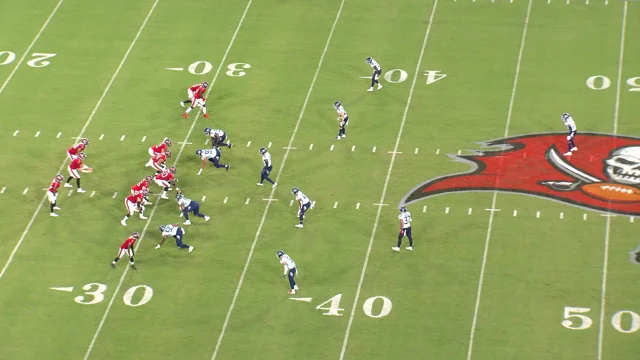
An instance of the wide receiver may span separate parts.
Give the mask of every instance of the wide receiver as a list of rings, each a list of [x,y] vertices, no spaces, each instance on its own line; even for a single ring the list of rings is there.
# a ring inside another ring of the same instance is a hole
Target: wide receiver
[[[188,93],[189,99],[181,102],[180,103],[181,106],[184,107],[186,102],[191,104],[185,111],[182,115],[184,118],[188,118],[188,113],[192,110],[197,106],[201,107],[205,118],[210,118],[207,114],[206,103],[205,104],[206,99],[204,96],[208,87],[208,82],[204,81],[199,84],[195,84],[188,88]]]
[[[47,192],[47,196],[50,203],[50,216],[55,217],[59,216],[53,211],[60,210],[61,208],[57,206],[58,189],[60,186],[60,184],[64,179],[63,175],[58,174],[53,180]]]
[[[77,144],[76,144],[70,148],[69,148],[67,152],[68,156],[71,161],[75,159],[78,155],[80,153],[87,147],[89,143],[89,139],[84,138]]]
[[[137,232],[135,232],[123,242],[120,247],[117,255],[111,264],[111,267],[114,268],[119,259],[126,254],[129,258],[130,264],[133,270],[137,270],[137,269],[134,263],[134,245],[136,241],[140,238],[140,234]]]

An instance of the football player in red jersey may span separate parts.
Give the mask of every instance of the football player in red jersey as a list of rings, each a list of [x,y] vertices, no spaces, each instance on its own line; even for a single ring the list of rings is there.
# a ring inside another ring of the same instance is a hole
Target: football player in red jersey
[[[170,150],[165,150],[165,152],[163,153],[155,154],[145,165],[145,167],[149,167],[149,166],[153,167],[156,171],[156,173],[160,173],[166,169],[166,160],[167,158],[172,156],[172,154]]]
[[[153,158],[156,154],[160,154],[163,153],[168,150],[168,147],[171,146],[172,142],[169,138],[165,138],[162,143],[150,147],[148,150],[149,155]]]
[[[80,181],[80,177],[79,172],[81,171],[87,173],[91,173],[93,170],[82,162],[86,159],[86,153],[80,152],[77,157],[73,159],[71,163],[68,166],[68,170],[70,175],[67,179],[66,184],[65,182],[64,187],[73,187],[68,183],[75,177],[78,188],[76,192],[83,193],[87,192],[81,188]]]
[[[171,188],[171,186],[175,186],[176,181],[175,177],[176,169],[174,165],[168,169],[156,175],[154,179],[155,183],[162,187],[163,189],[161,196],[162,199],[169,199],[167,193]]]
[[[191,86],[188,90],[189,99],[181,102],[181,106],[184,107],[186,103],[192,103],[186,110],[183,114],[183,117],[188,118],[188,113],[192,110],[197,106],[201,107],[205,118],[210,118],[207,114],[206,103],[205,104],[206,99],[204,96],[208,87],[208,84],[205,80],[204,82]]]
[[[47,196],[50,203],[50,216],[55,217],[59,216],[53,211],[62,209],[56,205],[58,193],[58,188],[60,187],[60,183],[65,179],[61,174],[58,174],[53,180],[47,192]]]
[[[143,215],[144,210],[145,198],[147,191],[148,190],[144,190],[136,194],[129,195],[125,200],[125,205],[127,212],[124,218],[120,222],[122,226],[127,226],[126,222],[131,215],[135,212],[139,212],[139,219],[144,220],[149,219]]]
[[[137,270],[137,269],[134,263],[134,245],[136,241],[140,238],[140,234],[137,232],[135,232],[123,242],[119,249],[118,255],[116,257],[111,263],[111,267],[114,268],[119,259],[126,254],[129,258],[132,269]]]
[[[131,187],[131,194],[134,195],[144,192],[144,190],[148,190],[150,183],[153,179],[153,178],[150,174],[143,179],[139,182]],[[150,204],[152,203],[148,203],[146,204]]]
[[[87,147],[89,143],[89,139],[83,138],[79,143],[75,145],[68,149],[67,153],[70,160],[73,161],[78,155],[80,153]]]

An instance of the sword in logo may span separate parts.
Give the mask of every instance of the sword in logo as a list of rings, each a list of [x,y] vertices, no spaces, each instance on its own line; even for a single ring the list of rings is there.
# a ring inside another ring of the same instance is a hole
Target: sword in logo
[[[555,147],[551,147],[545,155],[548,160],[559,170],[563,173],[577,180],[573,182],[561,181],[544,181],[540,183],[556,191],[573,191],[582,185],[601,182],[603,181],[576,168],[569,163],[560,155]]]

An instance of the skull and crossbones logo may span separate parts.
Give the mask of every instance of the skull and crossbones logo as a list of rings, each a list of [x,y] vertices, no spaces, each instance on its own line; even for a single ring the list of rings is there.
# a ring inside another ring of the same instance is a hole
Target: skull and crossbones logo
[[[616,149],[609,158],[604,161],[605,165],[605,172],[610,179],[618,183],[632,185],[636,186],[640,185],[640,146],[629,146]]]

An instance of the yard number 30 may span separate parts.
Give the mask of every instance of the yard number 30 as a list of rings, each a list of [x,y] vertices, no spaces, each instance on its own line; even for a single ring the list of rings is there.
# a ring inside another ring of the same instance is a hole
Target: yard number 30
[[[107,285],[100,283],[88,283],[81,288],[85,291],[83,295],[76,296],[73,300],[77,303],[85,305],[91,305],[101,303],[104,299],[104,293],[107,289]],[[123,296],[123,302],[129,306],[135,307],[143,305],[149,302],[153,296],[153,289],[146,285],[138,285],[128,289]],[[144,290],[142,298],[136,303],[133,302],[133,296],[139,288]]]

